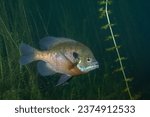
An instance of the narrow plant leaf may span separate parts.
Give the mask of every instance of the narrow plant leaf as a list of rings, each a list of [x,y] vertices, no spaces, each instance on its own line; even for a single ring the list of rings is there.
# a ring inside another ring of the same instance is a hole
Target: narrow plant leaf
[[[122,46],[119,45],[119,46],[108,48],[106,48],[106,51],[114,51],[117,47],[118,49]]]

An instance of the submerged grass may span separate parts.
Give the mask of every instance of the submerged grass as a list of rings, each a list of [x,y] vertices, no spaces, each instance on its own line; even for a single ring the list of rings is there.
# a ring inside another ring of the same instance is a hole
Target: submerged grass
[[[0,0],[0,65],[0,99],[128,99],[126,94],[122,90],[123,84],[121,80],[115,79],[109,74],[110,70],[109,65],[105,60],[103,53],[104,47],[100,38],[98,17],[97,8],[97,4],[95,1],[87,0],[78,0],[75,2],[70,2],[70,0],[64,1],[54,0],[49,0],[44,3],[35,0],[29,1],[31,0],[16,0],[14,2],[7,0]],[[18,62],[20,54],[18,47],[21,42],[27,43],[35,47],[38,47],[38,42],[40,38],[47,35],[68,37],[76,39],[84,43],[90,47],[93,51],[101,66],[101,68],[84,75],[79,76],[71,80],[70,84],[65,86],[55,87],[56,82],[60,75],[51,76],[47,77],[42,77],[37,73],[36,68],[36,63],[21,67]]]

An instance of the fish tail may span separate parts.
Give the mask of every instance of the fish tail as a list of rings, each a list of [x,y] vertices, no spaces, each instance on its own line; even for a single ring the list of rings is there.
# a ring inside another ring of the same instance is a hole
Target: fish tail
[[[36,49],[31,47],[32,46],[26,45],[28,44],[21,43],[19,49],[20,47],[20,51],[22,55],[23,56],[21,56],[19,61],[20,65],[24,65],[30,63],[35,60],[35,55],[37,51]]]

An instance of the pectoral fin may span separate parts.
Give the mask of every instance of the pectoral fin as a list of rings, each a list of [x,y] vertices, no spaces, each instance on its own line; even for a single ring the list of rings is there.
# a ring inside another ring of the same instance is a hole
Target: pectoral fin
[[[58,81],[56,86],[62,85],[66,83],[67,83],[67,81],[72,77],[68,75],[63,74],[65,75],[61,75],[60,79]]]
[[[42,61],[39,61],[37,65],[37,69],[39,73],[43,76],[46,76],[55,74],[57,72],[54,72],[51,68],[50,64],[46,62]]]

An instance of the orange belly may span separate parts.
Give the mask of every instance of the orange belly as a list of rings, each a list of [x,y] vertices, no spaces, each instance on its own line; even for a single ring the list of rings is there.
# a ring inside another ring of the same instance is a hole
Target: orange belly
[[[71,69],[70,70],[70,75],[74,76],[77,75],[85,74],[85,72],[80,71],[76,66]]]

